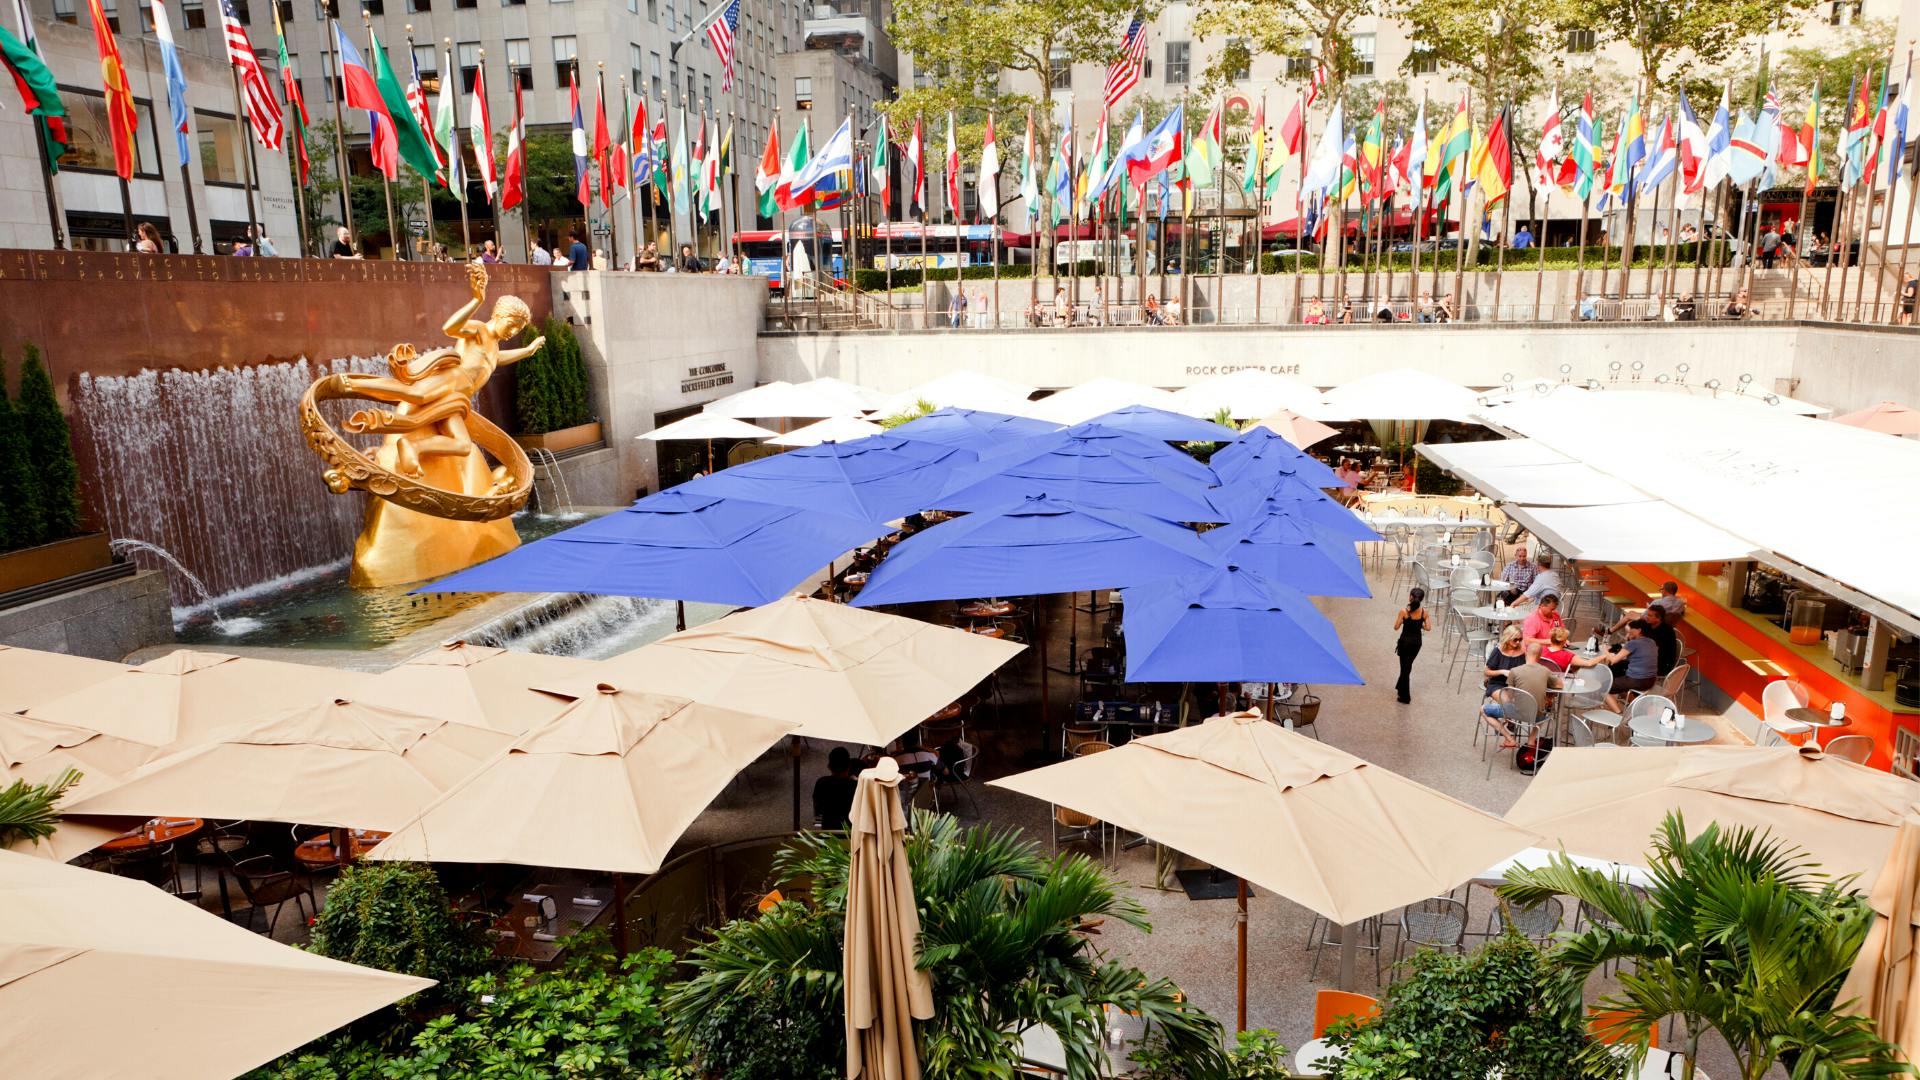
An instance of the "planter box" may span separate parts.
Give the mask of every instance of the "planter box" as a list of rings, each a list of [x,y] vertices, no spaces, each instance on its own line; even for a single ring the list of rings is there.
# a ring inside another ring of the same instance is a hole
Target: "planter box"
[[[97,531],[25,549],[0,554],[0,593],[16,591],[108,566],[113,562],[107,535]]]
[[[591,445],[602,440],[602,425],[598,422],[592,422],[537,435],[514,435],[515,441],[525,448],[531,450],[543,449],[556,454],[579,447]]]

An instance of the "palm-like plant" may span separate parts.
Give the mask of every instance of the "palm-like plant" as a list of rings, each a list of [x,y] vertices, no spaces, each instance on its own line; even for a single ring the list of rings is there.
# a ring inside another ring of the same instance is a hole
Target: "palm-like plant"
[[[1720,829],[1716,824],[1689,838],[1681,815],[1671,813],[1655,836],[1651,886],[1643,893],[1557,855],[1546,868],[1511,870],[1499,894],[1517,904],[1533,904],[1555,895],[1571,895],[1607,916],[1556,948],[1552,962],[1580,979],[1608,961],[1632,961],[1619,975],[1620,990],[1600,1004],[1617,1012],[1636,1067],[1644,1058],[1648,1034],[1668,1016],[1677,1015],[1685,1026],[1685,1080],[1692,1080],[1701,1039],[1710,1029],[1722,1036],[1736,1060],[1741,1080],[1759,1080],[1778,1062],[1797,1080],[1849,1080],[1909,1074],[1894,1048],[1877,1037],[1869,1019],[1834,1011],[1834,999],[1867,934],[1873,912],[1849,880],[1821,875],[1801,850],[1750,829]],[[1596,1043],[1586,1051],[1598,1067],[1609,1049]]]
[[[1220,1024],[1186,1001],[1174,985],[1108,959],[1092,943],[1099,922],[1109,917],[1146,930],[1145,914],[1095,864],[1081,856],[1047,857],[1013,832],[980,827],[962,830],[950,816],[916,812],[907,850],[921,922],[920,963],[932,976],[936,1015],[919,1026],[921,1058],[929,1080],[1014,1075],[1021,1031],[1045,1025],[1059,1036],[1072,1080],[1095,1078],[1109,1008],[1138,1015],[1160,1031],[1195,1080],[1225,1075]],[[668,1005],[678,1034],[696,1050],[722,1036],[701,1020],[742,997],[777,995],[796,1006],[838,1015],[843,989],[840,952],[849,864],[847,840],[837,834],[811,833],[800,836],[775,863],[783,879],[812,881],[812,904],[783,903],[753,919],[730,923],[691,953],[697,975],[675,989]]]
[[[25,839],[36,843],[51,836],[61,821],[56,807],[60,799],[82,776],[77,770],[69,768],[50,780],[35,785],[20,779],[0,791],[0,848],[6,848]]]

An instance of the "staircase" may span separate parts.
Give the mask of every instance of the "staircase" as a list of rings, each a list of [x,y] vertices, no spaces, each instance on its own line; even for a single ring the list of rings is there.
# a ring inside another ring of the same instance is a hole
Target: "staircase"
[[[816,288],[817,295],[778,300],[770,305],[767,318],[768,329],[794,331],[841,331],[885,329],[908,321],[906,310],[892,307],[885,299],[869,293],[857,293],[830,282],[821,282]]]

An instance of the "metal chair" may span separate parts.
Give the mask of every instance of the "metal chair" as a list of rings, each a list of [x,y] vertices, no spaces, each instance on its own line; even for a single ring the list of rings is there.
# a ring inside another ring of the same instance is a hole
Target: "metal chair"
[[[1523,745],[1535,735],[1535,729],[1541,726],[1543,720],[1538,701],[1530,692],[1512,687],[1503,687],[1495,689],[1488,699],[1501,705],[1502,718],[1508,725],[1516,741]],[[1499,755],[1498,747],[1489,734],[1484,744],[1483,755],[1487,762],[1486,778],[1490,780],[1493,762]],[[1482,711],[1482,724],[1485,725],[1485,715]]]
[[[1357,936],[1353,946],[1358,951],[1370,951],[1374,958],[1376,984],[1381,980],[1381,919],[1376,916],[1367,918],[1347,928]],[[1316,937],[1314,958],[1310,967],[1310,978],[1317,973],[1317,966],[1325,948],[1331,944],[1338,950],[1342,944],[1333,938],[1334,924],[1322,917],[1317,917],[1310,933],[1310,939]]]
[[[1057,855],[1061,843],[1092,843],[1099,849],[1101,862],[1107,858],[1107,828],[1105,823],[1099,819],[1056,804],[1051,807],[1052,850]]]
[[[1861,764],[1866,764],[1874,748],[1872,738],[1862,735],[1847,735],[1834,738],[1824,746],[1824,752],[1828,755]]]
[[[1106,729],[1104,724],[1077,725],[1069,724],[1063,725],[1061,753],[1062,758],[1076,756],[1078,747],[1084,744],[1105,741]]]
[[[1457,689],[1463,684],[1466,671],[1470,668],[1472,659],[1478,658],[1484,661],[1495,640],[1491,631],[1479,620],[1470,621],[1459,611],[1448,612],[1449,621],[1455,626],[1455,640],[1459,646],[1449,659],[1448,677],[1453,678]]]
[[[1397,966],[1406,947],[1411,944],[1415,949],[1450,949],[1463,953],[1468,911],[1466,903],[1449,897],[1434,897],[1407,906],[1400,915],[1400,931],[1391,966]]]
[[[1583,720],[1595,730],[1596,739],[1600,738],[1598,729],[1605,729],[1605,742],[1617,744],[1619,728],[1625,723],[1623,715],[1603,708],[1611,691],[1614,675],[1610,666],[1598,665],[1590,668],[1581,669],[1581,678],[1596,678],[1595,690],[1585,693],[1563,695],[1563,705],[1570,717]]]
[[[148,843],[126,851],[109,853],[107,870],[115,875],[142,881],[177,895],[182,893],[175,845],[171,843]]]
[[[1533,941],[1544,945],[1560,927],[1564,914],[1564,906],[1558,898],[1548,897],[1537,904],[1521,908],[1508,900],[1498,904],[1488,920],[1489,937],[1496,932],[1502,932],[1510,928]]]
[[[931,784],[935,812],[941,809],[940,795],[943,790],[956,792],[964,796],[977,817],[977,805],[969,785],[979,753],[978,747],[962,739],[957,739],[950,744],[943,745],[941,751],[941,768],[934,773]]]
[[[249,905],[246,926],[252,930],[254,914],[271,904],[272,910],[268,916],[266,935],[271,937],[284,904],[290,900],[295,902],[297,915],[304,909],[309,918],[317,916],[317,906],[307,883],[293,873],[275,868],[271,856],[260,855],[234,862],[230,869]]]

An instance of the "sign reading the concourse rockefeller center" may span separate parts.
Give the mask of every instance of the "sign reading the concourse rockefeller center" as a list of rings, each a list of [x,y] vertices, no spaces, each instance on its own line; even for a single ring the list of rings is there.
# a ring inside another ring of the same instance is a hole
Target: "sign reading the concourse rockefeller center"
[[[681,380],[680,390],[683,395],[729,385],[734,382],[734,375],[728,369],[726,363],[720,363],[687,368],[687,377]]]

